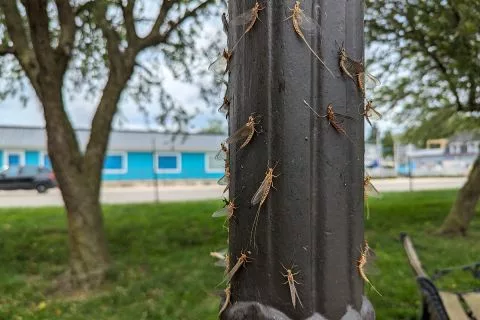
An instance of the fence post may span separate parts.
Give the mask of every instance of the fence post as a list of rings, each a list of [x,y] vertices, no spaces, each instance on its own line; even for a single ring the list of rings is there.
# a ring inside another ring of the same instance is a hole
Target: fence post
[[[235,217],[229,221],[229,239],[230,267],[234,265],[243,251],[251,258],[233,277],[231,283],[231,305],[222,315],[222,319],[308,319],[340,319],[350,310],[353,320],[355,311],[363,309],[362,319],[374,319],[374,312],[368,300],[362,298],[363,282],[359,275],[356,262],[360,255],[363,239],[363,190],[364,162],[363,158],[364,120],[360,113],[363,103],[361,94],[352,80],[344,76],[339,70],[338,49],[343,44],[351,58],[362,60],[364,51],[363,22],[363,1],[339,0],[333,1],[305,0],[300,4],[305,13],[321,25],[319,36],[310,36],[305,33],[306,39],[333,72],[334,77],[320,63],[293,29],[292,20],[287,20],[295,1],[265,1],[256,23],[235,48],[230,65],[230,132],[234,132],[246,123],[252,113],[260,120],[257,133],[246,147],[239,149],[241,143],[230,146],[230,166],[231,170],[230,197],[235,202]],[[250,206],[250,201],[264,179],[267,168],[275,166],[273,186],[260,210],[256,238],[256,248],[249,240],[258,205]],[[326,118],[319,118],[305,106],[304,100],[322,116],[326,114],[327,105],[332,104],[348,137],[336,131]],[[298,302],[294,309],[282,265],[299,273],[295,276],[297,293],[304,307]],[[255,0],[240,1],[229,0],[229,17],[235,17],[255,6]],[[247,26],[229,25],[230,48],[240,37]]]

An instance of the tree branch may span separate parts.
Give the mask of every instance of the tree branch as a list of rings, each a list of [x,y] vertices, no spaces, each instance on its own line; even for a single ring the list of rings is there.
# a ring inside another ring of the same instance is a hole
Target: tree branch
[[[29,39],[27,35],[27,32],[24,27],[24,22],[18,8],[16,0],[4,0],[0,2],[0,7],[4,14],[7,31],[13,43],[14,52],[20,64],[30,80],[33,87],[39,96],[41,95],[38,79],[39,69],[38,62],[34,52],[29,44]]]
[[[135,24],[133,13],[134,8],[135,4],[135,0],[128,0],[126,7],[122,5],[123,19],[124,17],[125,26],[127,37],[127,39],[129,46],[135,47],[138,39],[138,37],[136,33]]]
[[[161,8],[160,12],[153,27],[148,35],[140,40],[139,47],[140,51],[148,47],[154,46],[167,41],[172,32],[176,30],[183,22],[189,18],[197,16],[198,12],[210,4],[213,0],[205,0],[197,6],[191,10],[187,10],[181,18],[176,21],[168,23],[169,29],[164,33],[160,33],[160,28],[164,23],[167,15],[169,11],[173,4],[168,1],[164,1]]]
[[[55,0],[58,12],[61,31],[59,38],[59,42],[55,52],[59,60],[60,68],[60,72],[63,74],[67,68],[71,55],[74,43],[76,29],[75,20],[75,13],[68,0]]]
[[[4,56],[10,54],[15,54],[15,50],[14,47],[9,46],[5,44],[0,46],[0,56]]]
[[[26,10],[28,20],[30,28],[30,35],[34,51],[42,73],[46,73],[51,75],[55,75],[56,77],[63,76],[58,74],[57,65],[58,61],[56,61],[53,49],[51,46],[51,39],[49,31],[49,19],[47,11],[48,0],[39,0],[35,1],[21,0]]]

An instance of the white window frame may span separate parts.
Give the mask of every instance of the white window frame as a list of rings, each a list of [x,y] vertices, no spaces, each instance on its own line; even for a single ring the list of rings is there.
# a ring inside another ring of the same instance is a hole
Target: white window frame
[[[5,167],[9,167],[10,165],[8,161],[9,156],[12,155],[19,155],[20,157],[20,166],[25,166],[26,160],[25,155],[25,151],[21,150],[4,150],[3,153],[3,164]]]
[[[217,156],[215,152],[207,152],[204,154],[205,162],[205,172],[208,173],[224,173],[226,169],[222,168],[214,168],[216,169],[210,168],[210,159],[209,155]]]
[[[120,156],[122,159],[122,168],[118,169],[107,169],[103,168],[101,173],[108,174],[124,174],[128,173],[128,156],[127,152],[107,152],[105,155],[104,161],[106,160],[108,156]]]
[[[177,174],[182,172],[182,154],[178,152],[156,152],[158,153],[154,153],[154,170],[156,174],[170,173]],[[158,168],[158,158],[161,156],[175,156],[177,159],[177,168],[175,169],[162,169]]]
[[[45,156],[49,156],[47,151],[40,151],[39,154],[39,166],[44,167],[45,167]],[[50,161],[51,163],[51,158]]]

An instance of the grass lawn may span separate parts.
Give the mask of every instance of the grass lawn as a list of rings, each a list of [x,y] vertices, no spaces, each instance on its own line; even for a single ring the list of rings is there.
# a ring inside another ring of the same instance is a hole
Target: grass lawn
[[[208,252],[225,247],[226,232],[222,227],[222,222],[210,218],[211,213],[220,206],[221,201],[177,204],[110,206],[105,207],[105,218],[111,254],[115,263],[115,269],[108,284],[101,289],[88,295],[80,293],[70,296],[52,296],[45,293],[52,279],[64,270],[67,259],[67,236],[63,211],[58,208],[0,210],[0,319],[77,319],[114,320],[173,319],[192,320],[215,319],[219,301],[215,294],[215,286],[221,281],[223,270],[212,266],[213,261]],[[401,231],[406,231],[411,235],[421,259],[428,272],[436,268],[469,263],[480,260],[480,219],[474,220],[468,238],[447,239],[439,238],[430,233],[439,225],[452,203],[455,193],[451,191],[437,192],[391,193],[378,200],[370,199],[371,217],[367,224],[367,236],[377,255],[376,264],[380,272],[370,278],[383,297],[366,288],[377,312],[377,319],[415,319],[419,312],[420,302],[413,276],[398,238]],[[459,273],[439,283],[443,289],[458,290],[480,286],[480,281],[473,282],[472,277]]]

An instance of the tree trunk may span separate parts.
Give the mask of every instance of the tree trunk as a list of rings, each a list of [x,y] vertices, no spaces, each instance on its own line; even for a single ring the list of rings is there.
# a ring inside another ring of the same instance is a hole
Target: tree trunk
[[[60,282],[61,289],[84,288],[92,288],[99,285],[104,279],[109,265],[109,257],[103,224],[102,212],[99,200],[101,173],[101,165],[105,151],[99,155],[97,160],[100,164],[96,171],[85,166],[85,158],[80,149],[74,130],[65,113],[65,109],[59,84],[53,81],[48,91],[45,87],[41,95],[44,108],[48,145],[48,149],[52,164],[66,208],[68,220],[70,255],[70,268],[66,278],[62,278]]]
[[[65,203],[67,208],[69,236],[70,256],[70,284],[74,287],[92,288],[98,286],[104,279],[109,266],[109,256],[107,248],[107,243],[104,234],[103,220],[101,207],[98,199],[100,195],[90,194],[88,186],[76,186],[72,188],[78,192],[76,197],[69,198],[64,196]]]
[[[468,179],[464,186],[458,192],[457,197],[451,209],[449,214],[444,221],[439,231],[439,234],[448,235],[461,235],[465,236],[469,225],[475,214],[476,205],[480,197],[480,155],[476,160],[468,177]]]

